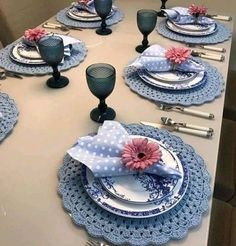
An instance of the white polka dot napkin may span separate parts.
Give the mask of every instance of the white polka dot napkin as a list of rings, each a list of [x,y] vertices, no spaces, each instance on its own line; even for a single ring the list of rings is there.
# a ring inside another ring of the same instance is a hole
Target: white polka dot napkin
[[[173,63],[168,60],[165,56],[166,49],[162,47],[159,45],[155,44],[146,49],[134,62],[129,65],[130,66],[134,66],[138,68],[144,68],[149,71],[152,72],[165,72],[173,70]],[[175,70],[177,70],[185,72],[199,72],[204,71],[204,66],[203,66],[190,58],[181,64],[175,66]]]
[[[188,12],[188,8],[180,7],[175,7],[171,9],[163,9],[167,16],[167,18],[174,22],[178,24],[192,24],[196,21],[194,17]],[[215,23],[215,21],[209,18],[204,16],[200,16],[199,18],[198,16],[197,23],[199,25],[210,25]]]
[[[70,156],[74,159],[86,165],[93,173],[97,177],[119,176],[133,174],[137,171],[131,171],[122,163],[121,158],[121,153],[124,146],[130,139],[130,136],[127,132],[121,125],[121,124],[115,121],[105,121],[98,131],[97,135],[93,136],[87,136],[79,138],[76,146],[73,147],[67,151]],[[172,168],[168,167],[168,163],[164,163],[161,159],[160,163],[155,163],[152,167],[145,169],[145,172],[156,174],[160,176],[167,177],[180,178],[182,173]]]

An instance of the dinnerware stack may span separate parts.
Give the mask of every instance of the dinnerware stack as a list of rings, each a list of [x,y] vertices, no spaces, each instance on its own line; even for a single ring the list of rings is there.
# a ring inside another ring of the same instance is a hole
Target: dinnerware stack
[[[96,12],[97,11],[91,11],[83,9],[81,9],[74,3],[71,8],[68,9],[66,14],[68,15],[66,16],[73,20],[81,22],[101,22],[101,16],[100,18]],[[111,18],[115,13],[116,11],[116,7],[113,6],[110,13],[107,17],[107,19]]]
[[[137,72],[138,75],[143,82],[153,86],[154,87],[160,88],[168,90],[186,90],[199,86],[203,83],[204,83],[204,71],[200,72],[183,72],[179,71],[159,72],[151,72],[144,68],[145,69],[138,69]]]
[[[181,25],[173,21],[167,20],[166,23],[167,28],[168,28],[172,31],[181,34],[190,36],[194,36],[198,37],[201,36],[206,36],[214,33],[217,32],[217,24],[216,22],[209,24],[204,25],[196,24],[191,24]]]
[[[48,66],[41,56],[38,48],[37,43],[29,43],[23,36],[22,38],[7,46],[4,49],[0,50],[0,66],[7,71],[21,74],[34,75],[41,75],[48,74],[52,72],[52,67]],[[66,70],[72,67],[76,66],[83,61],[86,55],[87,51],[85,44],[81,41],[77,39],[64,35],[56,34],[52,33],[48,33],[47,36],[57,36],[63,38],[64,50],[64,57],[62,61],[59,65],[59,70],[62,71]]]
[[[170,39],[185,43],[200,44],[213,44],[220,43],[229,39],[231,35],[230,29],[222,23],[219,22],[213,19],[208,17],[209,15],[194,17],[194,15],[191,15],[188,8],[178,7],[173,7],[175,8],[162,10],[163,13],[165,13],[166,18],[161,19],[158,23],[156,30],[162,35]]]
[[[96,178],[90,170],[89,168],[84,165],[82,166],[81,175],[81,180],[85,190],[92,199],[102,208],[112,213],[128,218],[146,218],[156,216],[164,213],[176,206],[183,198],[187,189],[189,180],[189,170],[187,165],[179,159],[176,152],[171,150],[163,143],[154,139],[149,138],[149,140],[159,144],[162,154],[162,161],[169,167],[178,170],[182,177],[178,179],[169,177],[162,177],[154,174],[142,173],[120,176]],[[141,136],[132,136],[135,137],[143,137]]]
[[[186,8],[180,7],[175,7],[175,8],[168,10],[162,10],[167,13],[166,27],[170,30],[172,31],[183,35],[200,37],[202,36],[206,36],[214,33],[217,32],[217,23],[213,20],[207,17],[203,16],[196,17],[192,16],[189,12],[191,10]]]

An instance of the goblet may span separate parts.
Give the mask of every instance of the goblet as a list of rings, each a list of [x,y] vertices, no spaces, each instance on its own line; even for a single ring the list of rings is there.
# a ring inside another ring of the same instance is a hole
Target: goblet
[[[97,97],[100,101],[97,108],[95,108],[91,111],[90,116],[91,119],[97,122],[102,123],[106,120],[112,120],[115,118],[116,114],[114,110],[109,107],[108,108],[106,102],[105,104],[105,99],[111,94],[114,88],[116,76],[116,72],[115,68],[111,65],[103,63],[96,63],[98,64],[93,64],[89,66],[86,70],[86,77],[88,86],[93,95]]]
[[[156,25],[157,17],[157,12],[154,10],[150,10],[142,9],[137,12],[137,24],[140,31],[143,35],[143,38],[142,45],[137,46],[136,49],[137,52],[142,53],[145,49],[149,47],[148,44],[148,40],[147,38],[149,34],[153,31]]]
[[[167,0],[161,0],[161,5],[159,13],[158,11],[158,16],[161,17],[165,17],[164,12],[163,13],[162,9],[166,9],[165,3],[166,5]]]
[[[52,88],[62,88],[66,86],[69,82],[68,78],[61,76],[59,71],[58,70],[58,66],[61,61],[62,61],[64,54],[64,46],[62,38],[61,37],[52,35],[53,36],[46,36],[41,38],[38,43],[38,47],[40,54],[42,58],[48,65],[52,66],[53,72],[53,77],[49,78],[47,81],[47,85]]]
[[[108,35],[112,33],[112,30],[108,28],[107,27],[106,22],[106,18],[109,14],[111,12],[112,6],[112,0],[94,0],[95,9],[98,15],[99,16],[100,16],[102,20],[101,24],[101,28],[97,29],[96,32],[97,34],[102,35]]]

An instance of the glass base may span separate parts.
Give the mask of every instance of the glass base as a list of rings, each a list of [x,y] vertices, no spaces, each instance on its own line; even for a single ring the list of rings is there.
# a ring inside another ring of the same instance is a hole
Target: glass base
[[[157,13],[158,17],[166,17],[163,11],[161,10]]]
[[[102,123],[106,120],[113,120],[116,116],[116,115],[115,111],[111,108],[109,106],[103,114],[101,114],[99,109],[97,108],[95,108],[91,111],[90,116],[91,119],[96,122]]]
[[[112,33],[112,30],[108,28],[107,28],[104,30],[103,30],[100,28],[96,30],[96,33],[100,35],[108,35]]]
[[[150,46],[149,45],[147,46],[140,45],[136,47],[135,50],[140,53],[141,53],[146,49]]]
[[[46,83],[48,87],[53,88],[62,88],[68,85],[69,83],[69,79],[67,77],[61,76],[60,76],[59,80],[55,80],[54,77],[49,78]]]

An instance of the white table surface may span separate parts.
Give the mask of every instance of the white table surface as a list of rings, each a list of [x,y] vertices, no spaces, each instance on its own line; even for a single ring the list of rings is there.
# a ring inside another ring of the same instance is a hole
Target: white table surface
[[[89,115],[91,109],[98,105],[98,101],[90,92],[87,86],[85,75],[85,68],[92,63],[103,62],[112,64],[117,69],[117,77],[115,89],[107,101],[108,105],[112,106],[117,112],[116,120],[125,123],[136,123],[140,121],[160,122],[160,116],[167,116],[179,121],[213,127],[215,134],[211,140],[184,134],[175,134],[179,136],[187,143],[193,146],[198,154],[204,158],[212,178],[211,183],[213,188],[215,176],[224,101],[224,94],[212,102],[196,107],[189,108],[215,113],[215,120],[209,120],[172,112],[164,112],[159,110],[155,104],[135,94],[126,86],[122,77],[123,68],[130,60],[136,57],[135,46],[141,42],[142,37],[138,30],[136,23],[136,13],[139,8],[159,8],[159,2],[152,0],[119,0],[115,3],[125,12],[125,19],[112,27],[113,33],[108,36],[97,36],[94,30],[71,31],[70,35],[81,39],[87,44],[88,53],[84,62],[77,67],[62,73],[70,79],[70,85],[60,90],[51,89],[45,86],[45,82],[49,76],[26,77],[22,80],[10,78],[2,82],[1,91],[9,94],[17,103],[20,113],[18,122],[13,131],[0,145],[0,246],[67,246],[84,245],[87,239],[87,234],[83,228],[76,227],[62,207],[62,202],[57,193],[57,187],[58,183],[57,172],[62,163],[65,153],[75,142],[78,137],[94,131],[98,128],[98,124],[90,120]],[[201,225],[190,231],[184,239],[179,241],[171,241],[166,245],[197,246],[207,246],[208,232],[210,220],[210,214],[203,217]],[[213,65],[217,67],[226,80],[229,62],[231,40],[218,45],[227,49],[225,62],[208,61]],[[157,43],[166,47],[180,44],[162,37],[154,31],[149,38],[151,44]],[[232,22],[224,22],[228,26],[232,28]]]

